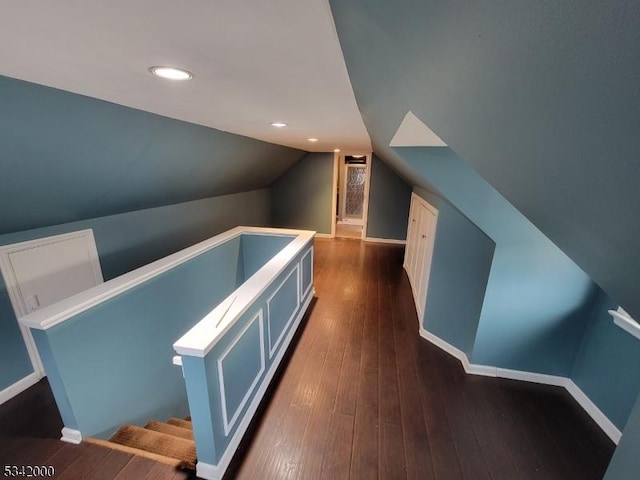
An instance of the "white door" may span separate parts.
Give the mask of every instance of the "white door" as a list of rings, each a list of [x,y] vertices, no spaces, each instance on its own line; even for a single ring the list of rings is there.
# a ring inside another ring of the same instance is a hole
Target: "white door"
[[[421,318],[424,313],[425,303],[426,305],[427,290],[429,281],[435,233],[436,217],[435,213],[423,205],[421,211],[421,222],[418,241],[419,249],[421,251],[420,260],[417,270],[417,274],[420,279],[419,286],[417,290],[417,298],[416,300]]]
[[[91,229],[67,234],[54,236],[0,247],[0,267],[17,319],[34,311],[80,292],[103,282],[95,241]],[[44,371],[28,328],[20,326],[35,372],[43,376]]]
[[[411,284],[413,296],[420,323],[423,316],[427,293],[437,218],[437,210],[416,195],[412,194],[405,259],[404,265]]]

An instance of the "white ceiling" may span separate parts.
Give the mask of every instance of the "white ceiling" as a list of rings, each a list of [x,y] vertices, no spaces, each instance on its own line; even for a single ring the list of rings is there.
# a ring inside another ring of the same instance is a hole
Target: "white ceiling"
[[[169,0],[102,1],[60,0],[46,2],[31,0],[0,0],[0,74],[101,99],[178,119],[309,151],[371,151],[371,143],[355,100],[327,0],[192,0],[184,2]],[[152,76],[147,69],[155,64],[181,67],[193,72],[194,78],[187,82],[171,82]],[[274,121],[285,121],[290,126],[279,130],[268,124]],[[307,142],[308,137],[318,137],[318,143]]]

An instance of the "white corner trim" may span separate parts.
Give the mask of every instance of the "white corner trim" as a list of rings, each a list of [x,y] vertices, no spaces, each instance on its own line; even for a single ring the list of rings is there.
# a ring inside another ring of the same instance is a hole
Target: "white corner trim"
[[[371,237],[365,237],[365,241],[370,242],[387,244],[404,245],[406,244],[406,240],[390,239]]]
[[[41,378],[43,377],[36,372],[33,372],[22,379],[7,387],[0,392],[0,404],[2,404],[21,393],[38,382]]]
[[[204,462],[198,461],[196,465],[196,471],[197,477],[207,480],[221,480],[224,473],[224,470],[221,471],[217,466],[209,464]]]
[[[249,425],[274,375],[278,368],[287,348],[282,346],[274,358],[271,365],[242,418],[228,444],[218,464],[214,465],[202,462],[197,462],[196,467],[196,471],[198,476],[206,480],[220,480],[223,476],[231,461],[239,445],[241,440]],[[300,309],[292,327],[287,334],[283,345],[289,345],[315,294],[314,289],[305,300]]]
[[[460,360],[467,374],[502,378],[561,387],[565,388],[568,392],[584,410],[616,445],[619,443],[622,433],[571,379],[566,377],[522,371],[500,368],[491,366],[470,364],[464,352],[421,327],[420,336],[454,357]]]
[[[592,401],[588,397],[571,379],[567,378],[564,386],[581,407],[585,410],[598,425],[609,437],[617,446],[621,438],[622,433]]]
[[[82,441],[82,433],[78,430],[72,429],[65,427],[61,430],[62,436],[60,440],[69,443],[76,444],[80,444]]]
[[[640,325],[632,318],[621,308],[617,310],[609,310],[608,312],[613,318],[615,324],[638,339],[640,339]]]

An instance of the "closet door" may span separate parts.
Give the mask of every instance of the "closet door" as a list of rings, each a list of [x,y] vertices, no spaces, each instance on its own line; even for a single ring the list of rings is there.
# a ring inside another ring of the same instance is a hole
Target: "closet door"
[[[417,226],[417,210],[416,203],[412,197],[410,209],[408,225],[407,238],[405,252],[404,267],[407,273],[410,283],[413,289],[415,274],[415,259],[416,249],[415,238]]]
[[[426,302],[428,284],[430,275],[433,247],[435,239],[436,215],[433,211],[425,206],[421,207],[421,221],[418,242],[420,253],[420,262],[417,268],[416,274],[419,278],[418,286],[416,294],[416,307],[421,319],[423,315]]]
[[[411,204],[406,248],[404,266],[410,282],[418,316],[420,321],[423,315],[427,292],[437,217],[437,210],[413,193]]]

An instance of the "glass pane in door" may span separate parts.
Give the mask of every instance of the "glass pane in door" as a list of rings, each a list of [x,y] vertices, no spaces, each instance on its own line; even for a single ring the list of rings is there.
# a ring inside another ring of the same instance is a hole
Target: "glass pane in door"
[[[356,166],[348,165],[346,175],[345,217],[359,219],[363,218],[364,189],[366,168],[365,166]]]

